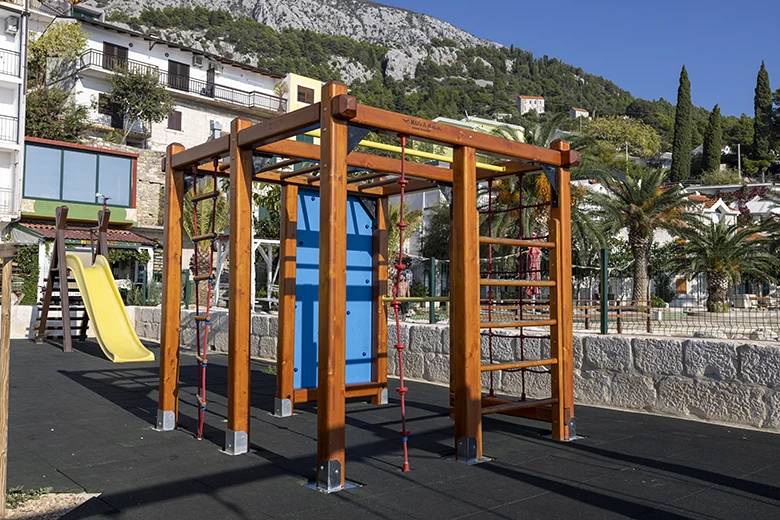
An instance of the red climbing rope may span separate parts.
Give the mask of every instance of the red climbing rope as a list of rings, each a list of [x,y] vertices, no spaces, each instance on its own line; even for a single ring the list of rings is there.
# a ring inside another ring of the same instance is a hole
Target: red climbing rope
[[[193,231],[195,246],[194,266],[195,300],[196,349],[198,366],[196,399],[198,404],[198,425],[197,438],[202,440],[206,406],[206,370],[208,363],[207,356],[210,321],[210,313],[212,290],[214,278],[215,225],[215,219],[217,211],[217,200],[219,193],[217,189],[217,174],[219,158],[215,157],[213,161],[212,185],[213,191],[198,195],[198,186],[197,166],[193,166]],[[210,197],[213,201],[213,208],[210,219],[208,234],[198,234],[198,205],[200,201],[206,200]],[[199,242],[209,240],[209,260],[207,273],[201,275],[199,263]],[[206,301],[204,303],[204,313],[201,314],[201,305],[198,288],[201,281],[207,281]]]
[[[401,161],[400,176],[398,183],[400,187],[399,220],[397,226],[399,230],[399,252],[397,261],[395,265],[396,271],[396,277],[392,292],[393,298],[391,305],[394,310],[397,337],[395,347],[398,356],[399,376],[399,386],[397,390],[400,397],[401,419],[401,429],[399,433],[402,437],[404,458],[402,472],[409,472],[408,449],[408,437],[410,433],[406,428],[405,397],[408,389],[404,384],[403,359],[403,350],[407,347],[402,343],[400,319],[401,302],[398,298],[401,275],[406,266],[403,262],[404,229],[408,226],[404,219],[405,188],[408,183],[405,176],[405,160],[406,136],[401,135]]]

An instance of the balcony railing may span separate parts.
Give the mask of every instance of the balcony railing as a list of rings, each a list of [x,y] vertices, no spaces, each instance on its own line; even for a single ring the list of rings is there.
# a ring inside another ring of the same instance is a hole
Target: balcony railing
[[[282,98],[256,91],[249,92],[184,76],[169,74],[165,72],[160,72],[160,82],[173,89],[195,94],[212,99],[231,103],[251,108],[260,108],[273,111],[285,112],[287,108],[287,101]]]
[[[18,118],[16,117],[0,115],[0,141],[7,142],[16,143],[18,134]]]
[[[0,49],[0,74],[13,76],[18,78],[20,74],[20,54],[15,51],[4,49]]]
[[[159,73],[158,67],[141,62],[124,58],[111,54],[107,54],[99,50],[91,49],[81,55],[81,69],[90,66],[98,67],[111,72],[120,72],[127,71],[141,73]]]
[[[256,91],[249,92],[185,76],[174,75],[161,71],[155,66],[140,62],[123,58],[97,50],[92,49],[85,52],[81,57],[81,68],[92,66],[101,68],[108,71],[117,72],[127,71],[158,74],[161,84],[173,89],[250,108],[258,108],[278,112],[287,112],[287,99]]]

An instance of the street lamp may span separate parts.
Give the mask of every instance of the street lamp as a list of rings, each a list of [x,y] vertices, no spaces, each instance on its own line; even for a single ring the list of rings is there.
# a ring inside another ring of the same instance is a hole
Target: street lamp
[[[99,192],[97,192],[96,195],[97,198],[102,198],[103,210],[105,211],[107,208],[107,200],[109,200],[112,198],[102,194]]]

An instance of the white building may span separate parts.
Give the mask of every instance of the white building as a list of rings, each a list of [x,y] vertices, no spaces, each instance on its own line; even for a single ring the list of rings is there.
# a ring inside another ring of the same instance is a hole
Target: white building
[[[545,113],[545,99],[541,96],[534,96],[520,95],[518,102],[518,109],[521,115],[523,115],[531,111],[541,114]]]
[[[4,230],[10,222],[18,219],[20,213],[22,176],[24,155],[22,149],[24,131],[26,59],[27,53],[27,10],[24,0],[5,1],[0,2],[0,29],[3,33],[0,37],[0,233],[5,234]]]
[[[275,95],[276,84],[285,81],[285,76],[269,71],[101,22],[99,13],[92,20],[80,12],[72,17],[59,17],[50,23],[79,23],[89,35],[88,47],[61,82],[63,87],[74,92],[76,102],[90,107],[91,118],[94,125],[93,132],[96,136],[107,136],[122,128],[124,122],[114,107],[102,102],[103,98],[110,90],[110,76],[120,69],[155,73],[174,98],[176,106],[166,119],[150,126],[134,122],[127,144],[162,151],[170,142],[179,142],[188,148],[229,130],[230,121],[240,115],[256,122],[275,117],[287,111],[287,99]],[[44,20],[34,29],[43,31],[48,21]]]
[[[585,109],[576,107],[572,107],[570,110],[570,116],[572,119],[576,119],[582,117],[588,119],[590,119],[589,113],[590,112]]]

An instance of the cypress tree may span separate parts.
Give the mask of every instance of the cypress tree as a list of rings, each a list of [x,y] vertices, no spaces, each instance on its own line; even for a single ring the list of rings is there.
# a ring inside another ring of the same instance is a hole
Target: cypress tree
[[[721,160],[722,134],[722,126],[720,110],[716,103],[710,115],[704,138],[703,149],[703,172],[719,171]]]
[[[772,112],[772,97],[768,73],[763,60],[758,74],[754,100],[754,134],[752,147],[751,151],[753,159],[757,160],[769,153],[770,147]]]
[[[673,153],[670,177],[672,181],[678,182],[686,180],[690,176],[691,162],[691,153],[692,107],[690,88],[690,83],[685,65],[681,71],[678,92],[675,120],[673,144]]]

